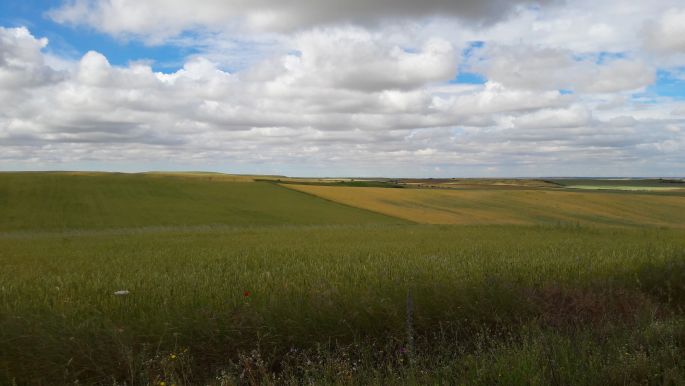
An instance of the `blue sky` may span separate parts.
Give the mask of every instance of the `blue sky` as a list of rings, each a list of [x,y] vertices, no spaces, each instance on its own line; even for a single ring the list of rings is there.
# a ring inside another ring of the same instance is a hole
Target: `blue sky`
[[[685,77],[681,78],[677,77],[676,74],[685,74],[685,68],[678,68],[670,71],[664,70],[658,70],[655,84],[650,86],[647,90],[647,95],[652,94],[659,96],[668,97],[681,100],[685,99]]]
[[[8,0],[0,3],[0,26],[11,27],[26,26],[35,36],[49,38],[50,44],[47,51],[62,57],[77,59],[89,51],[94,50],[104,54],[111,64],[123,66],[136,61],[147,61],[155,71],[173,72],[182,67],[185,59],[201,52],[202,47],[174,44],[147,44],[139,39],[115,37],[99,32],[90,26],[65,25],[55,22],[48,16],[48,11],[59,7],[65,2],[61,0]],[[645,91],[640,93],[640,97],[651,96],[657,97],[662,96],[680,99],[685,98],[685,80],[675,77],[673,73],[685,74],[685,67],[668,70],[661,69],[657,73],[656,82]],[[487,79],[481,74],[470,71],[466,63],[471,58],[474,51],[485,46],[484,41],[471,41],[462,52],[462,63],[459,67],[457,76],[449,82],[457,84],[483,84]],[[592,55],[598,63],[604,63],[609,60],[624,58],[627,54],[620,52],[609,52],[603,51]],[[179,35],[177,40],[193,39],[193,31],[187,31]],[[565,93],[569,90],[560,90]]]
[[[427,0],[418,8],[413,1],[366,0],[272,3],[200,0],[72,0],[8,0],[0,3],[0,130],[0,169],[195,170],[302,175],[474,176],[629,175],[683,175],[685,155],[685,6],[674,0],[660,0],[623,7],[619,1],[528,5],[514,0],[502,8],[497,0]],[[39,38],[48,38],[49,44],[42,48]]]
[[[29,28],[35,37],[47,37],[50,42],[48,51],[62,57],[77,59],[90,50],[95,50],[105,55],[112,64],[124,66],[133,61],[150,61],[153,68],[158,71],[172,72],[183,66],[185,58],[197,52],[197,47],[191,47],[166,44],[154,45],[144,44],[141,40],[118,38],[102,33],[89,26],[62,25],[53,21],[46,13],[50,10],[58,7],[64,2],[59,0],[10,0],[0,2],[0,26],[9,27],[18,27],[23,26]]]

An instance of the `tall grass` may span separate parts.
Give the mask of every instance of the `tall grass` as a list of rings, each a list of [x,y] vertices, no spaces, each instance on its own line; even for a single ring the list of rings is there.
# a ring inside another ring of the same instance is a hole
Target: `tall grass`
[[[359,226],[310,226],[161,230],[127,234],[7,234],[0,239],[0,383],[37,384],[138,384],[339,383],[600,384],[684,382],[685,232],[666,229],[611,229],[559,226]],[[407,338],[407,290],[412,289],[414,348]],[[115,296],[117,290],[130,290],[129,296]]]

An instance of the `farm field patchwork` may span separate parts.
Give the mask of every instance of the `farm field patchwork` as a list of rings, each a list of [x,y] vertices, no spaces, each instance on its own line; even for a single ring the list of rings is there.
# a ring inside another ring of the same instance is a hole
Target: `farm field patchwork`
[[[579,385],[678,384],[685,382],[685,231],[679,222],[681,196],[643,194],[651,203],[627,193],[566,193],[601,197],[570,203],[603,216],[613,197],[627,197],[635,207],[629,221],[559,221],[575,208],[564,200],[563,215],[536,224],[432,225],[414,223],[327,200],[265,182],[230,182],[193,177],[129,175],[0,174],[0,210],[15,217],[0,224],[0,384],[53,385],[57,384],[110,385],[370,384]],[[532,203],[520,197],[486,196],[497,213],[514,218],[511,207]],[[442,190],[378,189],[397,199],[394,192],[427,193],[440,203]],[[353,190],[377,198],[376,188],[329,187]],[[422,206],[424,196],[411,196]],[[649,212],[638,218],[638,208]],[[637,226],[639,221],[658,226]]]

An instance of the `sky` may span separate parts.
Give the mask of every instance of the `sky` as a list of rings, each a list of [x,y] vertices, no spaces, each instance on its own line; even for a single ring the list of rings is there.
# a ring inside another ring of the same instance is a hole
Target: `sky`
[[[685,4],[680,0],[535,1],[515,0],[192,0],[3,0],[0,4],[0,170],[100,170],[107,171],[192,170],[300,176],[463,177],[628,176],[663,177],[685,176]]]

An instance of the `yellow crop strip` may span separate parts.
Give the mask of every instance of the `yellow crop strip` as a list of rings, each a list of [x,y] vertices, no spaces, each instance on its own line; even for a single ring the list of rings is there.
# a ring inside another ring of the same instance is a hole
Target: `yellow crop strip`
[[[558,191],[550,190],[506,190],[490,189],[474,190],[396,189],[365,187],[347,187],[300,185],[287,185],[288,187],[333,201],[420,223],[435,224],[530,224],[553,223],[574,223],[604,225],[645,225],[684,228],[685,224],[685,197],[677,195]]]

